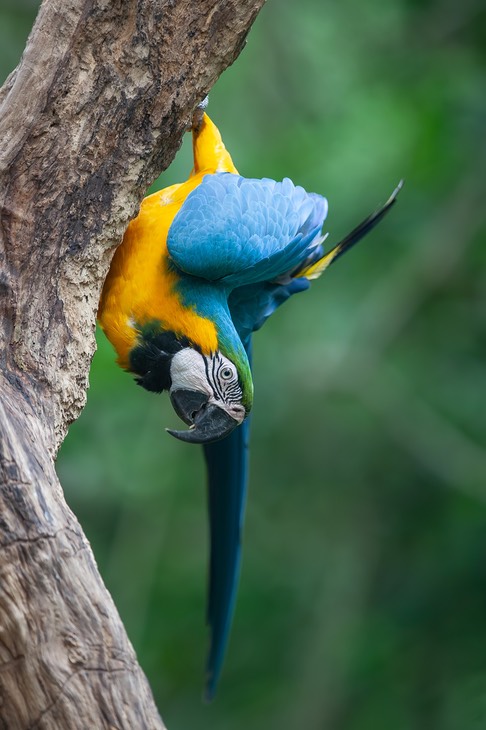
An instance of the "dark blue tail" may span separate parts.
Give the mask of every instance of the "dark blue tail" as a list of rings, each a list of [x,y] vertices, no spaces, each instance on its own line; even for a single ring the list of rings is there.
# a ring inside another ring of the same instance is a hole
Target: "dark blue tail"
[[[203,446],[208,474],[208,498],[210,529],[210,550],[209,589],[207,619],[210,629],[210,645],[207,663],[207,673],[205,697],[209,702],[214,696],[221,671],[233,615],[241,562],[241,536],[244,518],[247,486],[248,460],[249,419],[247,419],[226,438],[221,441]]]

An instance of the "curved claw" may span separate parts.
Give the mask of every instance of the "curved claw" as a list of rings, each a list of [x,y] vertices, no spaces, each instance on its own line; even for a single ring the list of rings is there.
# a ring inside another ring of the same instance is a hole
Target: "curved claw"
[[[177,414],[190,426],[189,430],[182,431],[170,429],[165,429],[174,437],[186,442],[192,443],[205,444],[217,441],[229,435],[238,425],[238,421],[229,415],[226,411],[212,403],[208,403],[208,396],[197,391],[181,390],[175,390],[170,396],[174,408]]]

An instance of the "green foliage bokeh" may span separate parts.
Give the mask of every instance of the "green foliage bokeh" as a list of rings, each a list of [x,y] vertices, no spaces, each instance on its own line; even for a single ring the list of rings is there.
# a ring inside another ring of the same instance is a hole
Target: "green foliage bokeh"
[[[486,10],[479,0],[455,4],[446,0],[347,0],[335,2],[275,0],[266,5],[251,31],[246,49],[211,92],[209,108],[242,175],[290,179],[329,198],[329,242],[336,241],[387,197],[401,177],[406,179],[398,204],[381,226],[312,287],[280,310],[255,338],[255,402],[243,570],[229,651],[217,699],[210,707],[201,703],[207,634],[204,624],[207,565],[207,525],[203,463],[199,449],[171,440],[163,428],[176,422],[166,398],[147,394],[115,366],[113,350],[99,333],[87,406],[64,445],[57,466],[68,500],[90,539],[102,573],[120,611],[168,728],[199,730],[322,730],[477,730],[486,727],[486,388],[485,376],[486,276]],[[3,79],[16,64],[38,7],[30,0],[3,1],[0,11],[0,72]],[[158,187],[183,179],[192,165],[187,141],[172,166],[157,182]]]

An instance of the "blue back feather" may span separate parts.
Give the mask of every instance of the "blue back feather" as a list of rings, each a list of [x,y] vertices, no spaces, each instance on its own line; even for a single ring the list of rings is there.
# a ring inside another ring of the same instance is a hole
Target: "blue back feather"
[[[322,243],[321,228],[327,213],[327,201],[322,196],[307,193],[303,188],[296,186],[288,179],[278,182],[269,179],[255,180],[228,173],[206,175],[199,186],[190,193],[169,229],[167,243],[170,256],[177,267],[185,273],[212,281],[219,281],[230,288],[273,279],[299,266]]]

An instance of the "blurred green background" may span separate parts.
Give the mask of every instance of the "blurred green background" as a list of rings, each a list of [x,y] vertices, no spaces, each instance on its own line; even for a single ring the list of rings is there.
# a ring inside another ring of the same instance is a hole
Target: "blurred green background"
[[[57,465],[69,501],[85,529],[170,730],[323,730],[478,730],[486,727],[486,245],[486,12],[483,0],[346,0],[339,2],[274,0],[266,5],[251,31],[246,49],[211,92],[210,109],[242,175],[289,178],[329,198],[329,242],[334,242],[385,199],[402,176],[406,182],[396,208],[374,233],[327,273],[308,293],[293,298],[255,337],[255,399],[250,486],[239,597],[226,664],[216,701],[208,707],[201,703],[207,633],[204,625],[207,561],[207,527],[203,463],[199,449],[171,440],[163,427],[177,423],[166,398],[146,394],[115,366],[113,352],[100,333],[87,407],[67,438]],[[3,79],[16,64],[38,6],[29,0],[2,0],[0,15],[0,69]],[[157,187],[185,178],[191,164],[189,139]]]

